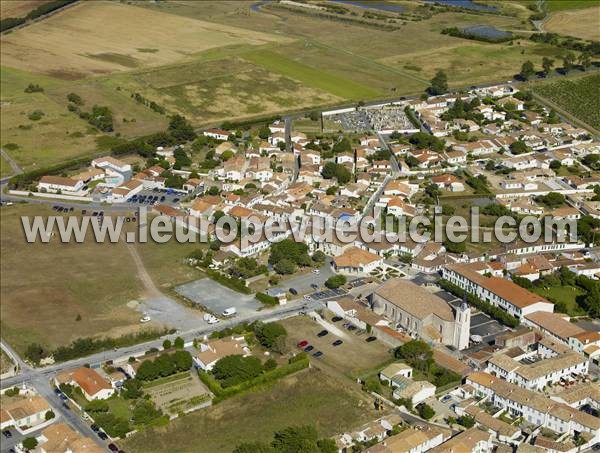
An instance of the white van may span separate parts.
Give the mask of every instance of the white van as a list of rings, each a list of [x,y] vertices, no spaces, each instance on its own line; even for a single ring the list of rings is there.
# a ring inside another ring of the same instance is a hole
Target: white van
[[[232,307],[226,309],[222,312],[222,316],[227,317],[231,317],[236,315],[237,313],[237,312],[236,308]]]

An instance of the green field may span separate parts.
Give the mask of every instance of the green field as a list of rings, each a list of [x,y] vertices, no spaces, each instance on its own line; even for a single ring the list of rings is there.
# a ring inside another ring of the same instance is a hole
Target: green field
[[[555,104],[559,107],[583,122],[598,130],[600,129],[600,110],[598,107],[598,99],[600,99],[600,74],[593,74],[572,79],[551,81],[532,85],[533,91]]]
[[[584,291],[577,287],[573,287],[559,286],[560,287],[538,288],[533,288],[533,292],[534,292],[556,304],[556,311],[565,313],[571,316],[581,316],[586,314],[584,310],[577,304],[576,297],[583,295]]]
[[[554,12],[567,10],[578,9],[600,6],[600,0],[545,0],[545,6],[548,12]]]
[[[244,58],[269,70],[300,81],[306,85],[325,91],[342,98],[351,99],[360,99],[374,97],[382,94],[377,91],[348,79],[330,74],[325,70],[312,67],[286,58],[276,53],[269,51],[253,51],[243,54]]]
[[[321,436],[330,436],[354,428],[377,416],[371,404],[355,386],[344,383],[315,369],[311,369],[287,377],[271,386],[228,399],[212,407],[192,413],[171,422],[168,427],[141,432],[123,442],[123,450],[135,452],[172,452],[175,445],[178,452],[204,452],[208,453],[231,452],[240,442],[267,441],[272,439],[273,432],[292,425],[312,424],[316,426]]]

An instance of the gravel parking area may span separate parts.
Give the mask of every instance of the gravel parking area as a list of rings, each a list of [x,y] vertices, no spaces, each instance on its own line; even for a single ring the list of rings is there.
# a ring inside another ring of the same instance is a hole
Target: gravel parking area
[[[245,295],[234,291],[210,279],[206,278],[181,285],[175,288],[176,292],[193,302],[198,304],[206,308],[219,316],[226,308],[235,307],[238,315],[244,316],[254,314],[263,305],[251,295]]]

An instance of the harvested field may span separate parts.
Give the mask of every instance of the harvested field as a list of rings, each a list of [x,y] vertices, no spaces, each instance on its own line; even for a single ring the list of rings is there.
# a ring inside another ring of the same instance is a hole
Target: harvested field
[[[544,30],[570,36],[590,40],[600,40],[600,7],[570,10],[553,13],[549,19],[544,22]]]
[[[211,48],[237,44],[259,45],[276,41],[285,42],[289,39],[265,33],[197,20],[113,2],[94,1],[82,3],[46,20],[2,37],[2,64],[8,66],[34,72],[48,74],[64,79],[75,79],[96,74],[104,74],[139,67],[164,65],[191,58],[195,54]]]
[[[144,386],[145,393],[149,394],[152,400],[163,412],[167,413],[176,414],[180,411],[190,409],[202,403],[207,401],[210,396],[209,391],[200,380],[194,371],[190,372],[186,372],[166,378],[159,379],[157,383],[151,382]]]

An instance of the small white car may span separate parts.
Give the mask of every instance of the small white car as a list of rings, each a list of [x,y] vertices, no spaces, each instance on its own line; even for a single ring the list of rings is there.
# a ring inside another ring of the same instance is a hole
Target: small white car
[[[320,270],[319,269],[315,269],[311,272],[314,274],[320,274]]]
[[[150,321],[151,320],[150,316],[146,315],[148,314],[143,314],[145,315],[140,319],[140,323],[146,323]]]
[[[237,312],[236,308],[232,307],[228,308],[227,308],[222,312],[222,316],[227,317],[231,317],[236,315],[237,313]]]

